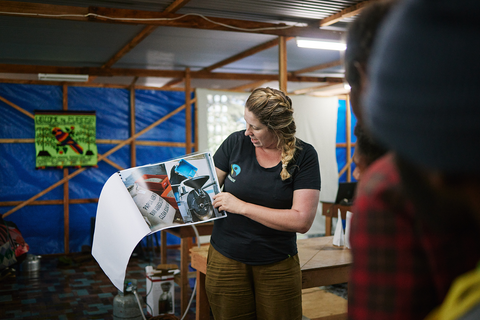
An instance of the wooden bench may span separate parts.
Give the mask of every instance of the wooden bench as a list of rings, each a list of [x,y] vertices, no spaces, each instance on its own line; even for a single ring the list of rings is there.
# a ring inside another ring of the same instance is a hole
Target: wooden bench
[[[302,274],[302,289],[305,289],[335,284],[348,282],[349,273],[352,260],[350,250],[343,247],[337,247],[332,245],[333,236],[327,237],[318,237],[298,240],[297,244]],[[196,320],[209,320],[210,316],[209,305],[205,290],[205,278],[207,263],[208,245],[191,248],[191,264],[193,268],[197,270],[196,315]],[[328,297],[340,303],[341,307],[336,311],[332,309],[325,314],[312,319],[333,320],[346,319],[346,302],[342,304],[340,299],[345,300],[340,297],[332,297],[316,291],[308,292],[304,290],[303,295],[306,299],[304,306],[307,313],[314,317],[316,316],[312,309],[325,309],[319,297]],[[309,303],[312,299],[318,302],[316,308]]]

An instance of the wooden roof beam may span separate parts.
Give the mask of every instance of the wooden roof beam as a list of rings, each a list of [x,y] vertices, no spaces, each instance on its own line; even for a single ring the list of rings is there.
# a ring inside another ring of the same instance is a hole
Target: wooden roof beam
[[[264,84],[270,81],[266,80],[261,80],[255,82],[249,83],[242,85],[230,88],[227,90],[238,91],[250,91],[258,87],[260,87]]]
[[[124,56],[128,52],[135,47],[156,29],[156,26],[148,25],[140,32],[128,43],[121,49],[102,66],[102,68],[109,68]],[[176,0],[162,12],[169,13],[174,12],[182,7],[191,0]],[[93,77],[89,79],[89,83],[95,78]]]
[[[279,37],[272,40],[261,44],[246,50],[228,58],[200,70],[200,72],[210,72],[215,69],[222,67],[229,64],[240,60],[257,53],[270,48],[277,46],[279,42]],[[174,79],[165,84],[164,87],[169,87],[183,82],[183,77],[182,79]],[[294,37],[289,37],[285,39],[288,40],[294,39]]]
[[[0,1],[0,11],[2,11],[1,15],[9,15],[34,18],[52,18],[66,20],[88,21],[87,13],[88,14],[90,10],[86,7],[63,6],[48,4],[33,3],[14,1]]]
[[[328,26],[333,24],[346,18],[354,16],[359,14],[363,8],[375,0],[366,0],[368,1],[363,1],[356,4],[350,7],[344,9],[337,13],[323,19],[319,21],[319,26],[322,27]]]
[[[142,69],[116,68],[86,67],[69,67],[47,66],[24,65],[4,64],[0,64],[0,73],[9,73],[32,74],[43,73],[66,74],[87,74],[91,76],[126,76],[172,78],[182,78],[184,75],[184,71],[170,70]],[[216,73],[196,71],[192,71],[190,75],[192,79],[213,79],[236,80],[245,80],[258,81],[263,80],[274,81],[278,81],[278,74],[255,74],[233,73]],[[329,77],[311,77],[288,75],[288,81],[309,82],[343,82],[343,78]]]
[[[80,7],[53,5],[13,1],[8,1],[0,0],[1,15],[14,16],[33,18],[44,18],[68,20],[103,22],[109,23],[140,24],[158,26],[178,27],[211,30],[216,30],[262,34],[267,34],[279,36],[293,37],[298,36],[302,37],[323,38],[328,30],[321,30],[315,27],[299,27],[286,25],[282,23],[278,24],[243,20],[207,17],[202,17],[198,15],[188,14],[183,15],[172,13],[122,9],[99,7]]]
[[[326,69],[344,64],[342,60],[336,60],[330,62],[317,65],[298,70],[291,72],[291,74],[296,76],[300,74],[316,71]]]
[[[166,8],[163,12],[173,13],[177,11],[187,4],[190,0],[176,0]]]
[[[288,93],[290,94],[304,94],[314,92],[328,88],[329,88],[340,85],[338,84],[340,83],[334,83],[328,82],[324,85],[311,87],[300,89],[295,90],[291,92]]]

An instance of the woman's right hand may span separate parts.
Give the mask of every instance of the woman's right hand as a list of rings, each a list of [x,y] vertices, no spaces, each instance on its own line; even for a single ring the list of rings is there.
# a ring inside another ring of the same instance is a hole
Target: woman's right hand
[[[244,212],[243,207],[244,209],[246,203],[228,192],[222,192],[213,196],[214,201],[213,202],[214,207],[218,209],[220,211],[224,210],[230,213],[241,214]]]

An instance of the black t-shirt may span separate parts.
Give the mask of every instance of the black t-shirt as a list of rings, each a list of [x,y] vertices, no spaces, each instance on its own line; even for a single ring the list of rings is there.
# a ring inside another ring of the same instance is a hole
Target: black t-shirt
[[[281,162],[273,168],[264,168],[258,164],[255,153],[255,147],[251,142],[250,138],[245,136],[243,130],[232,134],[225,140],[214,155],[215,166],[219,169],[228,173],[225,179],[223,191],[229,192],[244,201],[262,206],[277,209],[291,209],[293,199],[293,191],[299,189],[313,189],[320,190],[320,171],[317,153],[311,145],[297,139],[297,145],[302,148],[296,151],[294,159],[287,168],[292,176],[283,182],[280,176],[282,167]],[[215,220],[211,241],[211,245],[224,256],[247,264],[256,265],[268,264],[281,261],[297,253],[296,238],[296,233],[276,230],[265,226],[242,215],[228,213],[226,218]]]

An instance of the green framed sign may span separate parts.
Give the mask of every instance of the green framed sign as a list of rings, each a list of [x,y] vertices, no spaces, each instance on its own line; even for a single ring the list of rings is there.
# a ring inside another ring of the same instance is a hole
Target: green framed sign
[[[98,153],[96,143],[96,115],[94,111],[40,111],[36,110],[34,118],[35,122],[35,139],[36,161],[36,168],[57,167],[55,168],[73,167],[96,166]]]

